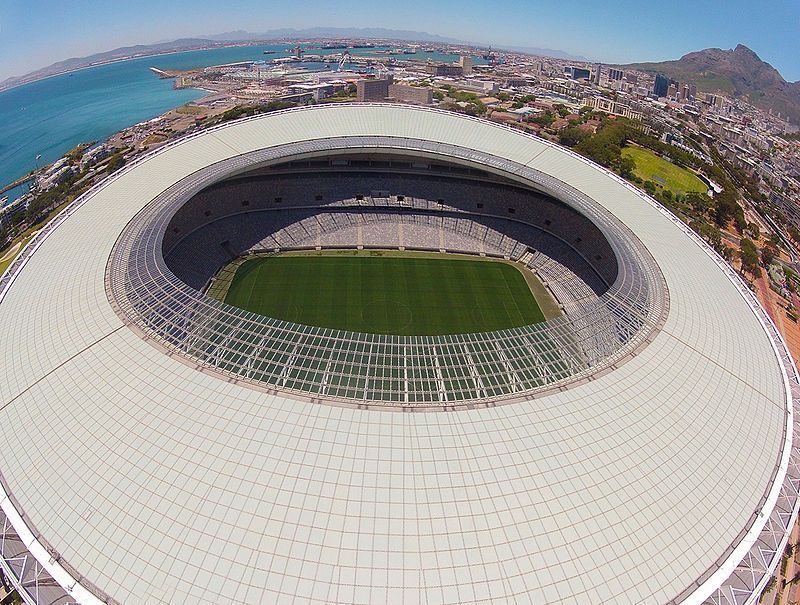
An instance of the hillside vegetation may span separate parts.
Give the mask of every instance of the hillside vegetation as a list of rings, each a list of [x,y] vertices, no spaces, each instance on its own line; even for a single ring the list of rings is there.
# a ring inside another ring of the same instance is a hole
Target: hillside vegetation
[[[744,100],[761,109],[777,111],[795,123],[800,125],[800,82],[787,82],[774,67],[760,59],[757,54],[744,45],[739,45],[733,50],[712,48],[686,54],[678,60],[648,63],[637,63],[621,66],[627,69],[635,69],[653,74],[662,73],[682,83],[694,83],[699,91],[723,94]]]

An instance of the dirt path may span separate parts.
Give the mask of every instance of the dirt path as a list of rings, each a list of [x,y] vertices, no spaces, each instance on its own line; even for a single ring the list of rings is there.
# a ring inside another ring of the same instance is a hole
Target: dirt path
[[[3,262],[14,256],[20,248],[22,242],[18,242],[11,247],[1,258],[0,256],[0,262]]]
[[[762,273],[762,277],[756,280],[757,294],[759,300],[785,340],[796,365],[800,359],[800,325],[790,320],[787,316],[784,307],[783,299],[777,294],[770,289],[767,276]]]

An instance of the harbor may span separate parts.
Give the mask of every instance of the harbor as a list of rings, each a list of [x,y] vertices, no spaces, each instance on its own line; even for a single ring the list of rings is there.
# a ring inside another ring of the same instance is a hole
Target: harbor
[[[454,61],[458,51],[442,47],[389,44],[382,46],[369,43],[322,43],[309,41],[299,43],[242,45],[206,50],[197,50],[123,60],[54,76],[0,92],[0,119],[6,126],[0,133],[0,180],[11,199],[21,194],[24,188],[12,186],[15,181],[37,168],[36,156],[40,156],[41,165],[53,162],[76,145],[89,140],[104,140],[120,130],[156,117],[173,108],[221,91],[180,77],[181,72],[214,68],[236,70],[236,65],[260,63],[258,79],[296,75],[307,78],[315,72],[333,72],[345,68],[369,73],[380,64],[412,58],[418,61]],[[341,64],[342,54],[348,54],[350,58]]]

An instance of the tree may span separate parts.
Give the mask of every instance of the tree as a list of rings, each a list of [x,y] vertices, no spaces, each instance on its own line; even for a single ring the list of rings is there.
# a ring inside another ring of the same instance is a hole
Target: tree
[[[633,176],[634,171],[636,167],[635,161],[630,157],[621,155],[615,163],[615,168],[620,175],[624,178],[629,178]]]
[[[704,216],[710,209],[714,207],[714,201],[706,194],[692,191],[687,193],[685,197],[685,202],[697,213]]]
[[[778,255],[779,251],[777,247],[770,242],[761,250],[761,257],[762,263],[765,267],[769,267],[769,266]]]
[[[566,128],[560,131],[559,136],[559,141],[561,145],[573,147],[590,136],[587,132],[578,128],[573,126],[573,127]]]
[[[109,173],[116,171],[124,165],[126,161],[122,152],[121,151],[116,153],[111,157],[106,166]]]
[[[555,120],[555,118],[551,112],[547,111],[541,115],[533,117],[529,121],[537,124],[544,127],[549,127]]]
[[[723,226],[736,217],[736,215],[743,212],[732,192],[726,190],[714,198],[715,204],[714,218],[718,225]]]
[[[759,257],[758,250],[752,240],[745,238],[741,239],[741,248],[739,254],[741,260],[742,270],[752,275],[757,278],[761,276],[761,269],[759,265]]]
[[[722,243],[720,253],[724,259],[730,262],[734,259],[735,255],[734,249]]]
[[[619,146],[612,141],[597,136],[593,136],[582,141],[576,145],[576,150],[603,166],[610,167],[615,160],[621,155],[621,150]]]
[[[760,229],[758,224],[754,222],[749,222],[751,223],[747,223],[746,232],[752,239],[756,240],[760,239]]]
[[[605,120],[601,128],[592,136],[586,139],[576,146],[576,151],[607,167],[617,166],[621,157],[621,151],[630,136],[630,129],[626,122],[619,121]]]

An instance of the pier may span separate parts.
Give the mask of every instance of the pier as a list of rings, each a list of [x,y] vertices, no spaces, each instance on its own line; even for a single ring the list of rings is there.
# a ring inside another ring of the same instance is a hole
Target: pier
[[[0,195],[15,188],[28,182],[34,179],[35,175],[34,174],[30,174],[16,180],[11,183],[4,186],[0,189]]]

